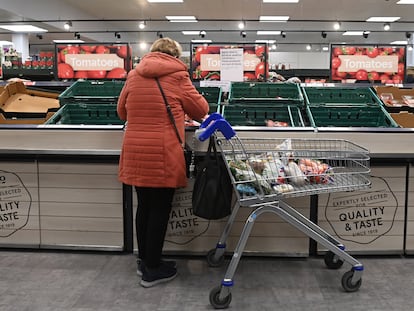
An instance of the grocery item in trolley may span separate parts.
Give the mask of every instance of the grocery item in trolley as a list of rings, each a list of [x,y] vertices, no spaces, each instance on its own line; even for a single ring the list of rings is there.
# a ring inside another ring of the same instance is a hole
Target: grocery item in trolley
[[[245,200],[248,206],[250,199],[260,199],[273,200],[277,197],[287,197],[316,194],[323,192],[346,191],[353,190],[357,187],[366,187],[370,185],[369,176],[370,172],[368,150],[353,143],[345,140],[331,139],[268,138],[239,138],[234,133],[230,133],[230,139],[225,135],[221,136],[218,132],[216,135],[219,148],[231,174],[242,205]],[[217,118],[214,123],[220,122],[219,117],[213,117]],[[201,130],[209,132],[207,126]]]
[[[294,191],[296,187],[305,186],[308,184],[325,184],[334,182],[334,171],[331,165],[322,160],[303,157],[304,158],[296,158],[294,152],[291,152],[291,147],[286,149],[284,146],[291,146],[291,139],[286,139],[282,144],[276,147],[274,151],[269,151],[253,155],[249,159],[228,160],[228,164],[237,185],[237,189],[241,195],[256,195],[258,191],[262,188],[264,194],[277,193],[284,193]]]

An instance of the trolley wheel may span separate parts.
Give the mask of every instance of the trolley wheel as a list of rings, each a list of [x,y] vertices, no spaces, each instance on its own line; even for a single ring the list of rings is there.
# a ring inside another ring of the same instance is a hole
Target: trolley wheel
[[[224,299],[221,299],[219,298],[221,290],[221,286],[217,286],[210,291],[209,300],[210,300],[210,304],[216,309],[223,309],[228,308],[229,304],[230,305],[232,298],[232,296],[230,292]]]
[[[224,255],[221,256],[217,259],[216,260],[215,255],[216,249],[211,249],[207,254],[207,262],[210,267],[218,267],[222,265],[224,261],[225,258]]]
[[[353,292],[358,291],[362,283],[362,279],[360,279],[354,284],[353,285],[352,280],[354,273],[354,271],[350,270],[343,275],[342,280],[342,286],[346,292]]]
[[[324,261],[326,265],[329,269],[338,269],[343,266],[344,261],[337,256],[337,255],[330,251],[329,251],[325,254],[324,259]]]

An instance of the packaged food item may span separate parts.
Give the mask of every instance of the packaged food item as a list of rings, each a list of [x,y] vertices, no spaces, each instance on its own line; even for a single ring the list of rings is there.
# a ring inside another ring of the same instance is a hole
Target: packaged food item
[[[414,107],[414,96],[408,95],[403,95],[401,96],[404,104],[411,107]]]

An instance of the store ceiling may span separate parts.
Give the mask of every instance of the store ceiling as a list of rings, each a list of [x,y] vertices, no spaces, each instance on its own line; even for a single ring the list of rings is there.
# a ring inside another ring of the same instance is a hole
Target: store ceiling
[[[74,32],[78,32],[84,42],[114,42],[118,40],[131,43],[135,54],[141,54],[146,51],[140,50],[139,42],[143,41],[149,43],[153,42],[159,34],[171,37],[183,44],[184,49],[188,49],[191,39],[201,39],[199,35],[186,36],[181,33],[182,30],[206,31],[205,39],[209,39],[214,42],[251,43],[258,39],[275,40],[279,51],[305,51],[305,44],[312,44],[312,50],[317,51],[331,43],[380,44],[388,44],[394,41],[407,40],[406,33],[414,32],[414,5],[397,5],[398,0],[302,0],[293,4],[277,4],[265,3],[261,0],[186,0],[182,3],[163,4],[159,3],[149,3],[145,0],[87,0],[82,1],[76,0],[0,0],[0,24],[23,21],[28,22],[48,30],[40,40],[34,33],[29,36],[30,44],[34,46],[51,44],[53,39],[74,39]],[[391,24],[391,31],[383,31],[383,23],[365,22],[371,16],[395,16],[401,19]],[[168,15],[193,15],[198,19],[198,23],[170,23],[164,17]],[[289,21],[285,23],[258,23],[259,15],[289,15]],[[361,31],[371,31],[367,39],[360,36],[342,36],[344,30]],[[257,36],[257,30],[277,30],[286,32],[285,39],[280,35],[271,35]],[[0,29],[0,40],[12,40],[11,32]],[[246,25],[246,37],[242,37],[238,25],[239,20],[244,20]],[[70,31],[64,31],[63,23],[72,20],[73,26]],[[147,27],[143,30],[138,30],[138,22],[146,20]],[[332,24],[336,21],[341,21],[341,30],[335,31]],[[115,32],[120,32],[121,39],[115,38]],[[326,39],[321,36],[322,31],[326,32]]]

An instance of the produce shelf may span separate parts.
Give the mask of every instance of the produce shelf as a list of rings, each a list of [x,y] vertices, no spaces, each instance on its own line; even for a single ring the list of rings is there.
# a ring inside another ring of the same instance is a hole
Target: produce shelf
[[[59,101],[61,106],[71,103],[95,103],[116,104],[121,91],[124,85],[125,81],[86,81],[78,80],[73,84],[59,96]]]
[[[265,126],[267,119],[276,122],[284,122],[289,127],[304,127],[305,123],[301,112],[301,108],[296,105],[285,105],[281,106],[269,105],[269,103],[251,103],[247,104],[231,104],[223,106],[223,117],[233,126]]]
[[[229,93],[229,103],[231,104],[235,103],[260,102],[283,103],[289,104],[304,105],[304,99],[299,85],[292,83],[274,83],[260,82],[256,83],[242,82],[232,82]]]
[[[381,101],[372,90],[371,88],[334,88],[304,87],[303,92],[306,103],[306,111],[312,127],[398,127],[398,125],[385,109]]]
[[[209,105],[209,114],[214,113],[212,112],[217,112],[221,113],[221,111],[222,91],[220,87],[196,87],[196,88],[201,95],[206,99]]]
[[[69,103],[60,108],[45,124],[56,124],[79,125],[120,125],[124,124],[124,121],[120,120],[117,114],[116,105],[112,104],[73,104]]]

